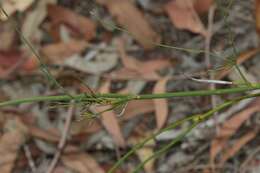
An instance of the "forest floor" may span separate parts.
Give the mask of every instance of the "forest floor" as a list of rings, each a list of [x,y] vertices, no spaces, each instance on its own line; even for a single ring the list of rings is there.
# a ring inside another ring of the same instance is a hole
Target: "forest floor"
[[[86,93],[94,97],[98,93],[126,93],[139,94],[202,90],[231,87],[212,82],[211,80],[241,82],[241,77],[230,63],[233,59],[250,82],[260,82],[259,34],[260,28],[260,2],[256,0],[156,0],[47,0],[43,1],[31,0],[20,0],[16,2],[5,0],[1,5],[10,17],[0,14],[0,101],[39,96]],[[0,173],[22,173],[30,172],[57,173],[105,173],[136,144],[164,127],[185,117],[205,112],[227,100],[244,93],[228,95],[133,101],[115,110],[106,112],[90,120],[87,116],[91,113],[102,111],[102,106],[82,104],[76,105],[63,102],[50,102],[28,103],[15,106],[0,107]],[[242,101],[214,115],[214,117],[202,123],[160,157],[149,161],[142,170],[147,173],[226,172],[245,172],[253,173],[260,172],[260,140],[259,131],[260,119],[259,98]],[[115,173],[130,173],[139,164],[154,153],[161,147],[175,139],[182,130],[188,127],[190,123],[185,123],[177,128],[165,132],[156,137],[126,160]],[[32,48],[40,53],[40,64]],[[23,41],[22,36],[29,40],[33,48]],[[53,83],[53,79],[57,80],[58,84]]]

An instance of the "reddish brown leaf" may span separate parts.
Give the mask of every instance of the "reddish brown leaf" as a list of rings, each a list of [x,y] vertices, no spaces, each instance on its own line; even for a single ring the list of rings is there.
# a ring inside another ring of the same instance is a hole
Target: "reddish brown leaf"
[[[0,51],[0,64],[1,68],[4,68],[5,69],[10,67],[16,63],[17,63],[18,60],[22,58],[22,52],[17,50],[10,50],[8,51]]]
[[[185,29],[195,33],[198,33],[204,36],[208,35],[207,34],[206,30],[197,13],[194,8],[193,3],[193,1],[189,0],[173,0],[171,1],[165,5],[165,9],[175,27],[181,29]]]
[[[128,30],[133,36],[144,48],[149,49],[153,48],[156,44],[160,43],[160,36],[152,29],[150,25],[145,18],[141,11],[138,10],[131,1],[125,0],[110,0],[108,1],[100,3],[104,5],[108,8],[108,9],[111,14],[112,15],[117,19],[118,23]]]
[[[23,52],[18,50],[11,50],[7,51],[0,51],[0,76],[4,76],[3,77],[8,73],[14,68],[17,69],[21,67],[25,70],[26,70],[30,69],[28,68],[30,65],[30,68],[36,68],[37,66],[37,64],[30,64],[31,62],[29,59],[27,60]]]
[[[168,116],[168,104],[167,99],[156,99],[154,100],[155,110],[156,120],[157,124],[157,128],[158,130],[162,128],[166,121]],[[166,91],[166,85],[169,79],[170,78],[166,77],[158,81],[154,87],[153,92],[154,93],[165,93]]]
[[[232,157],[245,145],[253,139],[254,139],[257,134],[255,131],[251,131],[249,132],[240,138],[236,140],[235,141],[233,145],[225,149],[225,151],[222,156],[220,160],[220,165],[223,165],[228,159]]]
[[[230,119],[226,121],[225,122],[220,128],[219,132],[216,137],[212,142],[211,144],[210,151],[210,159],[212,164],[213,164],[216,157],[219,152],[224,149],[229,139],[238,129],[251,115],[258,111],[259,111],[259,100],[258,100],[255,102],[249,107],[240,112],[235,115]]]
[[[48,14],[52,22],[53,26],[61,25],[59,24],[64,24],[68,26],[73,30],[75,31],[74,34],[80,33],[79,34],[83,35],[86,40],[90,40],[94,38],[95,37],[96,27],[94,23],[89,19],[85,17],[75,13],[72,11],[63,7],[55,5],[49,5],[48,8]]]
[[[32,71],[36,69],[38,67],[39,63],[36,57],[33,56],[33,57],[28,58],[24,64],[23,64],[22,68],[26,71]]]
[[[126,143],[125,142],[123,135],[120,128],[119,123],[114,112],[112,111],[107,111],[103,113],[102,112],[101,119],[102,123],[106,129],[112,136],[115,141],[116,144],[122,147],[124,147]],[[109,93],[110,87],[110,82],[106,82],[100,89],[100,93]],[[98,107],[97,110],[99,112],[101,112],[105,110],[110,108],[110,106],[101,106],[103,107]]]

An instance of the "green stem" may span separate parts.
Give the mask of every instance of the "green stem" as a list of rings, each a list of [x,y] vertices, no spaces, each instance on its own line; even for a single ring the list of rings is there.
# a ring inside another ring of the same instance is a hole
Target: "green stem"
[[[190,126],[180,134],[174,139],[159,150],[157,151],[152,155],[145,160],[135,168],[132,172],[132,173],[136,173],[140,172],[140,171],[146,163],[150,161],[152,159],[158,158],[161,155],[166,152],[173,146],[178,142],[182,140],[190,131],[196,127],[199,123],[194,123]]]
[[[169,149],[178,142],[183,139],[183,137],[193,129],[200,123],[206,120],[211,117],[214,113],[222,110],[242,100],[246,99],[260,96],[260,93],[256,94],[252,94],[236,98],[225,102],[213,109],[203,114],[199,115],[194,115],[177,121],[173,123],[167,127],[152,135],[147,138],[140,143],[136,145],[126,154],[118,160],[108,172],[108,173],[112,173],[129,157],[137,150],[142,147],[150,140],[154,138],[158,135],[164,132],[177,127],[185,122],[189,121],[193,121],[192,125],[187,129],[177,136],[173,141],[166,145],[149,157],[147,159],[137,166],[133,172],[135,173],[139,172],[142,167],[150,160],[158,157]]]
[[[28,103],[46,101],[54,102],[57,101],[61,101],[68,102],[72,100],[79,101],[92,101],[96,99],[97,98],[124,98],[129,100],[134,100],[155,99],[163,99],[179,97],[187,97],[202,96],[217,95],[230,94],[237,93],[241,93],[249,91],[256,90],[260,89],[260,83],[257,83],[250,86],[237,87],[225,89],[203,90],[191,91],[171,92],[167,93],[149,94],[138,95],[124,94],[111,93],[105,94],[96,94],[94,99],[92,95],[80,94],[71,97],[71,96],[66,95],[50,96],[39,96],[21,99],[6,101],[0,103],[0,107],[15,105],[18,105],[24,103]]]
[[[178,136],[171,142],[164,147],[163,147],[152,156],[148,158],[135,169],[134,172],[136,172],[143,167],[143,165],[153,158],[156,158],[179,141],[191,130],[196,127],[199,123],[209,118],[215,113],[244,99],[255,97],[259,96],[260,94],[252,94],[254,95],[249,95],[240,97],[233,100],[227,101],[224,103],[216,107],[215,109],[211,110],[204,114],[200,115],[194,115],[175,122],[167,127],[161,130],[155,134],[147,138],[140,143],[136,145],[126,154],[122,157],[121,157],[119,161],[114,164],[112,168],[108,171],[108,173],[112,173],[129,157],[137,150],[145,145],[147,142],[163,132],[167,131],[176,127],[188,121],[192,120],[195,122],[190,127]]]

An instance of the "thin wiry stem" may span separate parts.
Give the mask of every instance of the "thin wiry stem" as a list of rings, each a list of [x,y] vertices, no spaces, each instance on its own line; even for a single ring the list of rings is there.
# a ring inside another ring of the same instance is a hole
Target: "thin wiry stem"
[[[109,173],[113,173],[119,166],[123,164],[124,161],[128,158],[137,150],[142,147],[149,141],[154,138],[158,135],[162,133],[171,129],[173,129],[188,121],[192,121],[192,125],[187,129],[176,137],[173,141],[163,147],[154,154],[148,158],[143,162],[137,166],[135,170],[132,172],[136,173],[143,167],[145,163],[146,163],[153,158],[156,158],[167,151],[170,148],[178,142],[183,139],[184,136],[188,133],[200,123],[203,122],[209,118],[215,113],[224,109],[242,100],[254,97],[256,97],[260,96],[260,93],[256,94],[251,94],[233,99],[225,102],[213,109],[203,114],[195,115],[184,118],[175,122],[151,136],[148,137],[141,142],[137,144],[119,160],[118,160],[108,172]]]
[[[202,96],[219,95],[228,94],[241,93],[254,90],[259,90],[260,88],[260,83],[255,83],[257,84],[251,84],[250,86],[236,87],[224,89],[204,90],[189,91],[171,92],[167,93],[149,94],[138,95],[126,94],[109,93],[107,94],[96,94],[95,98],[92,96],[85,94],[86,93],[70,96],[66,95],[48,96],[39,96],[27,98],[12,100],[8,101],[0,102],[0,107],[8,106],[17,105],[25,103],[39,102],[46,101],[51,102],[55,102],[59,101],[68,102],[72,100],[74,100],[77,102],[86,101],[95,102],[96,100],[100,101],[100,99],[126,99],[125,101],[135,100],[156,99],[163,99],[179,97],[187,97]]]

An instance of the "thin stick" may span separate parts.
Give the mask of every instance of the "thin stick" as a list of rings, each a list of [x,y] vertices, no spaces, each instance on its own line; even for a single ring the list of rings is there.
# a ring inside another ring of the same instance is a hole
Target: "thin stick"
[[[32,172],[35,173],[36,173],[36,168],[35,163],[32,157],[32,155],[28,146],[28,145],[25,144],[23,147],[25,154],[25,155],[27,159]]]
[[[211,64],[210,53],[209,55],[210,49],[211,41],[213,34],[213,28],[214,16],[216,8],[216,6],[214,5],[209,9],[208,20],[208,34],[205,41],[205,57],[207,68],[211,68]],[[212,95],[210,98],[211,98],[211,103],[213,110],[217,105],[217,100],[216,96]],[[210,85],[210,89],[214,89],[216,88],[215,83],[211,83]],[[212,73],[210,73],[210,80],[213,80],[214,78],[214,74]],[[214,119],[216,125],[216,116],[214,116]],[[233,84],[232,81],[231,84]],[[229,83],[224,83],[227,84]],[[216,114],[215,112],[214,114]]]
[[[45,172],[48,173],[52,173],[54,170],[58,162],[62,152],[65,146],[67,137],[68,136],[68,132],[69,132],[72,119],[74,111],[74,106],[73,102],[75,101],[71,101],[71,106],[69,108],[68,112],[64,126],[63,132],[60,140],[58,146],[57,150],[51,163],[47,171]]]

